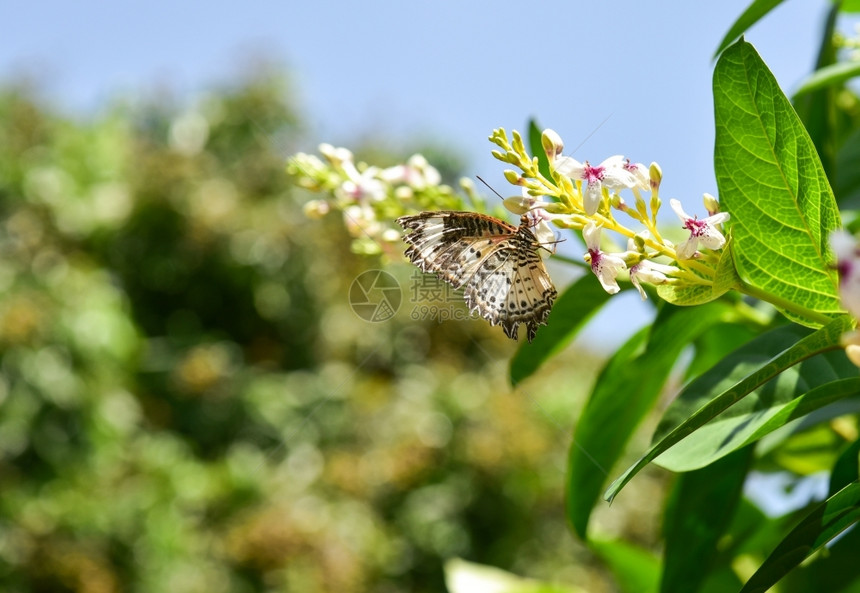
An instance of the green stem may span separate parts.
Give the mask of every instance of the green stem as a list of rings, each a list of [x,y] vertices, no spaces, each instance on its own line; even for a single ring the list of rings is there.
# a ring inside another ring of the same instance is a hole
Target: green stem
[[[833,320],[830,317],[809,309],[760,289],[741,282],[737,290],[747,295],[769,303],[780,309],[790,312],[798,316],[823,326]]]

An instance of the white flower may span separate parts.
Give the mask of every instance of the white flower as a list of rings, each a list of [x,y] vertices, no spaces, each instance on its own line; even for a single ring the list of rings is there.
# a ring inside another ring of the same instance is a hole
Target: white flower
[[[592,270],[607,293],[616,295],[620,290],[616,278],[620,271],[626,269],[626,262],[617,255],[605,253],[600,250],[600,234],[601,228],[593,222],[589,222],[583,229],[583,235],[588,251],[585,255],[585,259],[591,266]]]
[[[700,220],[686,214],[678,200],[672,199],[669,204],[682,221],[686,229],[690,231],[690,237],[676,248],[677,258],[682,259],[688,259],[693,258],[700,244],[706,248],[714,250],[720,249],[725,245],[726,239],[716,226],[729,219],[729,213],[718,213]]]
[[[336,191],[339,197],[363,204],[368,197],[371,201],[380,201],[386,198],[387,192],[387,185],[377,178],[380,169],[373,167],[369,167],[360,173],[351,161],[345,161],[342,165],[342,169],[347,177]]]
[[[422,189],[427,187],[438,186],[441,182],[441,176],[437,169],[430,165],[423,155],[417,154],[411,157],[405,165],[398,165],[390,167],[381,171],[378,176],[382,180],[390,184],[403,183],[415,189]]]
[[[552,218],[552,215],[548,214],[543,208],[536,208],[527,212],[524,216],[528,219],[531,229],[539,244],[547,249],[552,253],[556,251],[557,240],[555,232],[549,222]]]
[[[837,270],[840,279],[839,292],[843,307],[856,318],[860,319],[860,249],[855,238],[847,231],[837,230],[830,235],[830,244],[837,258]]]
[[[649,191],[651,187],[650,182],[649,169],[641,163],[631,163],[629,159],[626,159],[626,161],[623,165],[624,169],[631,173],[636,183],[635,187],[645,191]]]
[[[583,198],[583,207],[586,215],[591,216],[597,211],[602,197],[602,190],[604,186],[611,190],[638,186],[638,182],[633,173],[625,168],[625,158],[619,154],[605,159],[600,165],[591,166],[587,160],[584,164],[570,157],[560,157],[554,160],[553,165],[556,171],[573,179],[580,179],[586,181],[587,185]]]
[[[674,272],[676,268],[643,259],[643,260],[629,268],[629,276],[632,283],[639,292],[642,300],[646,300],[647,296],[641,285],[642,281],[654,285],[665,284],[668,280],[667,274]],[[628,241],[628,251],[634,253],[638,251],[634,239],[630,238]],[[640,235],[647,240],[650,236],[649,231],[643,231]]]

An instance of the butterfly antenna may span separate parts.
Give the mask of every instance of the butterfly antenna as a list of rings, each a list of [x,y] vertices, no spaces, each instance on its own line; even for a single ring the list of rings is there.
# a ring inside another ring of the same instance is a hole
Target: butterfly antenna
[[[491,186],[482,178],[481,177],[476,175],[476,178],[482,183],[496,195],[497,195],[503,202],[505,198],[502,196]]]

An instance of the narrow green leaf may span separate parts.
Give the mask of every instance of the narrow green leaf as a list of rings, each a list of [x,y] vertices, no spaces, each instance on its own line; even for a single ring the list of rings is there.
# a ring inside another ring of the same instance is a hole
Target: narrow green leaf
[[[860,573],[857,569],[858,550],[860,550],[860,528],[853,528],[843,533],[837,540],[830,543],[825,553],[818,554],[815,559],[802,565],[790,573],[780,584],[780,593],[807,593],[813,591],[833,593],[860,593]],[[739,590],[739,586],[731,590]]]
[[[640,331],[618,350],[601,372],[576,428],[570,450],[567,493],[567,512],[574,529],[581,538],[586,539],[588,522],[593,508],[606,481],[607,473],[618,459],[635,428],[653,405],[680,353],[693,340],[730,310],[724,303],[715,302],[698,308],[683,308],[664,306],[653,325]]]
[[[752,448],[747,448],[728,456],[705,468],[679,475],[672,489],[664,514],[664,535],[665,541],[664,566],[660,589],[662,593],[684,592],[694,593],[704,581],[716,557],[717,542],[730,524],[742,492],[743,485],[752,456]]]
[[[580,278],[566,289],[555,303],[547,322],[547,326],[541,328],[532,343],[523,342],[510,363],[510,380],[514,386],[531,375],[547,360],[567,346],[586,323],[608,300],[610,296],[601,286],[592,275],[588,274]]]
[[[799,96],[825,87],[840,84],[850,79],[860,75],[860,62],[856,61],[851,61],[847,62],[840,62],[827,66],[816,71],[805,79],[796,92],[795,96]]]
[[[746,397],[669,449],[654,461],[659,465],[674,471],[687,471],[704,466],[735,450],[753,442],[793,420],[840,399],[857,394],[860,386],[857,370],[839,350],[811,358],[782,372],[778,381],[771,381],[754,390]],[[667,409],[655,432],[654,441],[659,441],[698,410],[768,362],[772,358],[812,332],[799,326],[782,326],[758,337],[728,355],[686,387]],[[840,383],[841,377],[850,378]]]
[[[762,565],[743,587],[740,593],[763,593],[804,560],[840,533],[860,520],[860,483],[854,482],[829,498],[801,521],[780,543]]]
[[[825,406],[848,397],[860,395],[860,377],[832,382],[813,389],[786,403],[776,404],[760,400],[755,404],[761,404],[761,408],[746,413],[728,414],[734,407],[704,426],[659,456],[654,462],[661,466],[674,471],[687,471],[707,465],[740,448],[755,442],[789,423]],[[805,386],[796,384],[789,391],[803,390]],[[746,398],[745,401],[756,398]]]
[[[837,292],[838,279],[828,252],[828,236],[840,223],[835,200],[813,144],[789,102],[782,93],[772,75],[750,44],[740,41],[729,48],[721,55],[714,72],[714,93],[716,130],[715,167],[721,204],[731,215],[729,223],[733,241],[732,250],[735,266],[748,294],[765,297],[792,320],[816,328],[841,310]]]
[[[713,57],[715,58],[728,47],[731,43],[782,2],[782,0],[754,0],[742,14],[733,24],[728,31],[721,42]]]
[[[529,145],[532,155],[537,157],[541,174],[548,179],[552,179],[548,159],[541,142],[542,131],[538,125],[536,119],[533,118],[528,121],[529,139]]]
[[[838,347],[839,336],[852,327],[853,322],[847,315],[833,321],[823,328],[801,339],[796,343],[774,357],[701,408],[650,448],[648,452],[611,484],[604,494],[605,499],[611,501],[630,479],[647,464],[674,445],[691,434],[754,390],[792,366],[819,353]]]
[[[590,545],[591,550],[606,563],[623,593],[645,593],[656,592],[659,583],[660,567],[659,559],[649,552],[627,542],[603,540],[591,540]]]

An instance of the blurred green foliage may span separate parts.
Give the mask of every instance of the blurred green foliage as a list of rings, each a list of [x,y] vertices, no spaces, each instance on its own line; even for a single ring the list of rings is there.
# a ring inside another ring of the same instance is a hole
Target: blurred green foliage
[[[498,330],[473,320],[440,324],[410,320],[407,289],[400,314],[387,323],[367,324],[351,312],[346,296],[356,274],[383,263],[354,255],[337,216],[310,222],[300,212],[306,197],[288,184],[283,157],[301,147],[301,127],[284,79],[266,72],[186,106],[162,98],[114,104],[87,120],[66,118],[25,86],[8,85],[0,93],[0,524],[0,590],[12,592],[444,591],[442,564],[455,555],[539,578],[574,581],[594,592],[614,589],[568,532],[562,505],[565,456],[574,415],[598,364],[587,355],[560,358],[514,393],[507,384],[506,364],[514,348]],[[621,528],[638,541],[651,545],[653,517]],[[412,267],[394,262],[388,269],[407,287]]]

